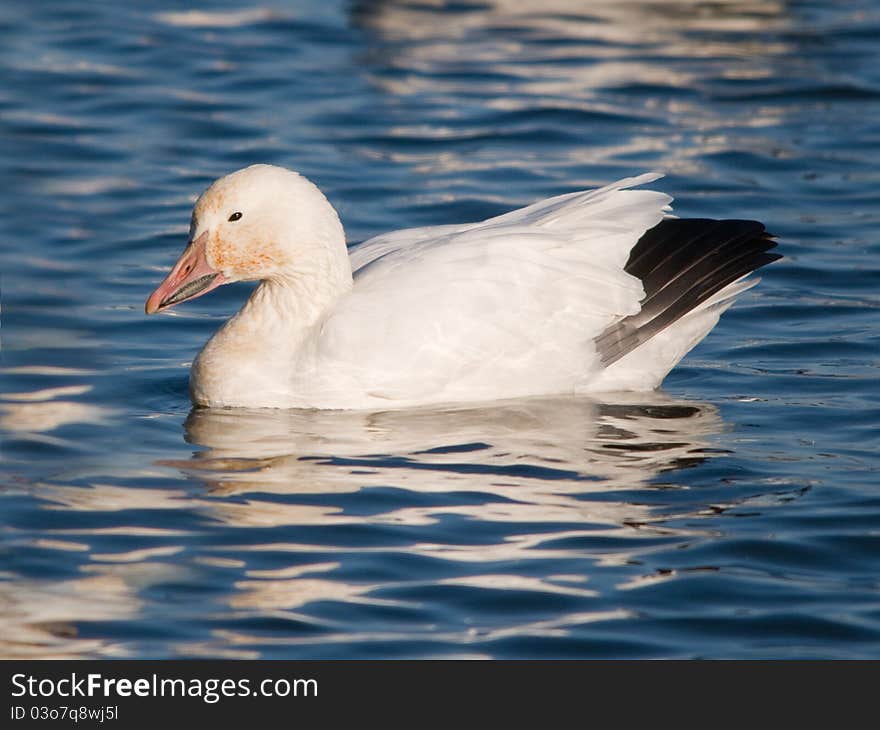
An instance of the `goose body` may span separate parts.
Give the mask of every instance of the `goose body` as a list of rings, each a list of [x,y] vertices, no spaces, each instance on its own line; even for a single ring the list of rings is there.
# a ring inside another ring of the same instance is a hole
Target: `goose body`
[[[372,238],[348,251],[339,217],[317,187],[295,172],[269,165],[254,165],[219,179],[196,201],[188,246],[173,270],[146,302],[147,313],[168,308],[233,280],[261,280],[247,302],[208,342],[193,362],[190,378],[191,398],[196,405],[238,407],[378,409],[567,393],[655,389],[676,363],[712,329],[736,295],[755,283],[743,277],[779,256],[766,252],[775,245],[759,223],[748,221],[679,220],[669,217],[670,196],[633,187],[657,180],[657,173],[625,179],[599,189],[557,196],[482,222],[402,230]]]

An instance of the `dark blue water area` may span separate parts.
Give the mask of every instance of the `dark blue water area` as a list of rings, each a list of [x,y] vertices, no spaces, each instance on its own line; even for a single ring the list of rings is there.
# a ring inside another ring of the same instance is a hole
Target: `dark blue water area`
[[[0,653],[3,657],[508,658],[880,658],[880,235],[880,2],[692,1],[291,2],[14,2],[0,7],[2,366],[0,495]],[[156,318],[143,316],[143,301],[182,250],[194,199],[213,178],[256,161],[287,165],[314,179],[337,208],[352,242],[392,229],[481,219],[542,198],[654,169],[667,175],[650,186],[673,195],[678,216],[759,218],[777,237],[783,255],[674,371],[658,393],[541,399],[381,413],[190,410],[187,368],[204,341],[247,298],[248,285],[232,285]]]

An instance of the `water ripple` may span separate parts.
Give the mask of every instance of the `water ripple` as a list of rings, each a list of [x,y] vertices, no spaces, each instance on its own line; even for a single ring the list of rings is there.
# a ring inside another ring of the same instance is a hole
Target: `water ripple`
[[[619,657],[876,658],[880,649],[878,456],[877,214],[880,8],[875,0],[841,4],[740,0],[721,3],[546,0],[542,3],[304,2],[289,10],[218,0],[207,9],[102,2],[85,5],[53,2],[1,12],[0,126],[5,136],[2,273],[0,601],[3,657]],[[506,402],[477,407],[363,414],[189,410],[186,375],[197,348],[248,293],[248,286],[225,288],[169,316],[143,319],[143,299],[184,245],[192,200],[215,176],[256,161],[291,165],[317,181],[338,208],[352,242],[392,228],[480,219],[549,196],[651,169],[663,170],[679,216],[758,217],[779,237],[782,260],[665,382],[666,394]]]

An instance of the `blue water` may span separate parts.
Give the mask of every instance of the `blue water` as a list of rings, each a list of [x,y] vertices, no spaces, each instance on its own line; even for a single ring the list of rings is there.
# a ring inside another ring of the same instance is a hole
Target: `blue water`
[[[14,2],[0,7],[2,377],[0,491],[0,654],[4,657],[603,657],[880,658],[880,293],[880,0],[789,2],[779,0],[580,2],[574,0],[441,2],[205,2]],[[466,408],[377,413],[191,411],[187,393],[188,366],[200,346],[249,293],[246,285],[231,285],[165,315],[145,318],[142,303],[183,248],[193,199],[214,177],[257,161],[288,165],[316,181],[339,210],[351,242],[394,228],[480,219],[541,198],[658,168],[668,176],[652,186],[675,196],[678,215],[757,218],[777,235],[784,255],[653,394],[590,400],[542,399]]]

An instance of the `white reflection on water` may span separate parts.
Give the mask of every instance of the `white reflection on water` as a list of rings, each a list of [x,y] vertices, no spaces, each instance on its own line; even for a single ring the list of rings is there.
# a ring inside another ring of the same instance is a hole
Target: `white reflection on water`
[[[706,103],[705,94],[740,93],[733,82],[745,80],[773,83],[810,63],[782,33],[795,27],[790,4],[781,0],[725,0],[708,4],[697,0],[547,0],[541,3],[494,0],[452,10],[441,0],[414,3],[391,0],[384,2],[362,2],[352,5],[352,22],[366,30],[373,46],[364,59],[371,84],[382,92],[391,109],[410,100],[424,110],[419,123],[389,127],[387,137],[417,140],[479,140],[489,131],[519,133],[563,130],[575,135],[606,120],[621,120],[616,137],[599,131],[595,143],[589,138],[568,140],[560,150],[491,145],[486,155],[479,149],[436,149],[436,145],[391,147],[392,160],[412,164],[429,179],[451,171],[474,173],[506,167],[533,170],[563,166],[568,187],[577,184],[570,173],[573,162],[589,166],[622,160],[625,168],[641,157],[663,170],[705,176],[704,156],[742,146],[771,155],[780,149],[780,140],[753,130],[779,126],[785,107],[771,104],[725,109]],[[657,124],[678,130],[675,134],[657,134]],[[500,115],[487,124],[486,112]],[[570,118],[551,117],[553,113],[571,114]],[[522,111],[522,117],[503,115]]]
[[[141,605],[131,584],[118,575],[86,575],[80,578],[62,581],[17,579],[0,582],[0,657],[5,659],[20,658],[73,658],[92,655],[125,655],[109,641],[79,637],[75,621],[114,621],[136,616]]]
[[[724,0],[712,3],[693,0],[549,0],[536,3],[513,0],[491,0],[458,12],[451,12],[444,0],[421,2],[371,1],[353,4],[353,21],[394,46],[383,59],[409,70],[439,75],[445,68],[500,63],[496,70],[510,75],[510,80],[485,79],[487,85],[499,85],[514,79],[548,85],[540,88],[562,92],[589,89],[593,84],[580,82],[592,79],[607,84],[638,79],[648,83],[686,82],[695,78],[691,73],[669,76],[670,70],[634,53],[639,45],[652,47],[650,52],[675,59],[683,57],[713,60],[729,57],[762,59],[791,49],[783,42],[754,34],[786,29],[791,23],[789,4],[783,0]],[[568,68],[552,63],[588,58],[599,60],[598,66]],[[477,79],[452,79],[435,79],[435,82],[472,85]],[[393,87],[398,90],[416,90],[418,86]],[[528,41],[549,41],[538,46]]]
[[[354,3],[354,14],[364,25],[395,39],[428,39],[441,35],[454,39],[463,39],[472,31],[524,30],[547,34],[556,38],[581,37],[586,39],[599,38],[623,45],[673,34],[680,35],[684,30],[753,31],[779,26],[786,14],[785,0],[720,0],[710,3],[700,0],[592,0],[588,3],[578,0],[543,0],[539,3],[520,0],[487,0],[451,13],[446,0],[426,0],[418,2],[403,0],[368,0]],[[434,22],[441,15],[445,22]]]
[[[544,547],[547,542],[594,535],[621,538],[623,546],[595,554],[596,561],[621,563],[652,547],[640,547],[640,538],[666,533],[646,505],[632,503],[632,491],[648,488],[654,476],[711,458],[710,440],[723,426],[713,406],[668,398],[661,394],[616,394],[610,402],[581,398],[539,398],[476,406],[379,412],[192,410],[184,425],[186,440],[203,448],[188,460],[162,462],[190,478],[169,488],[129,487],[103,483],[82,487],[46,484],[39,487],[47,509],[91,513],[120,512],[120,520],[140,510],[182,510],[209,518],[210,528],[199,537],[202,555],[187,555],[170,529],[160,545],[138,546],[135,536],[144,529],[131,528],[132,540],[117,552],[89,544],[108,532],[107,527],[44,530],[58,542],[43,542],[42,549],[89,551],[79,579],[13,582],[1,596],[10,640],[0,646],[3,656],[113,654],[122,650],[116,644],[78,640],[76,622],[136,620],[144,606],[140,591],[163,581],[185,582],[211,568],[229,577],[215,606],[215,616],[288,618],[322,627],[321,636],[276,637],[270,640],[222,627],[212,629],[212,641],[187,643],[176,650],[201,654],[245,656],[231,646],[293,640],[300,643],[377,640],[386,630],[370,632],[310,613],[313,603],[328,601],[419,611],[420,603],[382,595],[409,583],[347,580],[337,575],[349,554],[392,550],[471,567],[432,579],[432,585],[592,600],[598,594],[587,575],[560,574],[537,577],[489,566],[504,561],[584,557],[582,548]],[[342,525],[424,527],[424,540],[414,537],[409,545],[312,543],[297,539],[299,527]],[[570,624],[620,617],[620,612],[580,610],[545,621],[531,619],[502,628],[477,625],[472,634],[451,632],[447,638],[466,644],[499,634],[557,635]],[[416,493],[449,495],[436,504],[400,507],[397,499],[369,514],[339,507],[340,494],[357,508],[358,493],[373,487],[391,487]],[[477,543],[468,545],[466,529],[450,542],[441,542],[429,527],[452,514],[473,522]],[[288,566],[256,570],[237,558],[260,553],[297,555]],[[288,542],[260,539],[253,529],[287,528]],[[506,524],[495,543],[485,541],[479,523]],[[608,492],[627,490],[622,500],[609,499]],[[297,504],[296,495],[308,495],[309,504]],[[240,542],[230,530],[243,532]]]
[[[171,26],[187,28],[226,28],[243,26],[285,18],[283,13],[273,9],[256,7],[237,11],[227,9],[215,12],[194,10],[159,12],[154,17],[161,22]]]
[[[66,442],[42,435],[71,424],[107,425],[115,413],[113,409],[87,402],[62,399],[88,394],[92,389],[92,385],[78,384],[3,394],[0,398],[0,429],[14,434],[18,437],[61,444]]]

